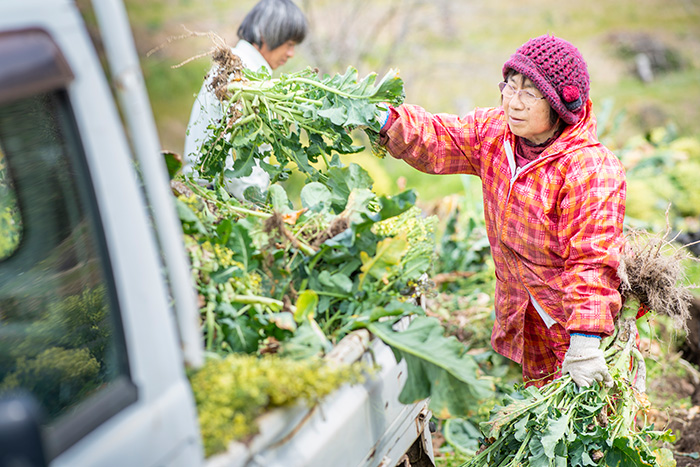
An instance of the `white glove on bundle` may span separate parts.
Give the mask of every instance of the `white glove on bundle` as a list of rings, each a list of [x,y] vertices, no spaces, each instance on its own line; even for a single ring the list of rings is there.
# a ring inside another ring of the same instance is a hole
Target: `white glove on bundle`
[[[595,381],[601,382],[608,387],[612,387],[613,381],[606,364],[603,351],[599,348],[601,340],[598,336],[590,336],[579,334],[573,334],[570,338],[570,347],[566,354],[561,368],[563,375],[569,373],[576,384],[581,387],[588,387]]]

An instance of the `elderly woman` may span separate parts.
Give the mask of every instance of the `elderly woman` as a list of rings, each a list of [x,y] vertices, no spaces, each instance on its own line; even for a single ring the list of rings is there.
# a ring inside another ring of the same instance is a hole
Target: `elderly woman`
[[[499,83],[503,104],[496,108],[478,108],[463,117],[443,114],[433,115],[412,104],[389,109],[380,134],[389,153],[423,172],[434,174],[473,174],[482,179],[486,226],[496,269],[495,319],[491,342],[497,352],[522,365],[524,382],[540,386],[566,372],[582,387],[597,381],[612,384],[599,344],[602,337],[611,334],[621,303],[617,270],[619,261],[626,194],[625,172],[618,158],[596,139],[596,121],[589,98],[589,76],[584,59],[572,43],[547,35],[528,40],[503,64],[503,82]]]
[[[287,62],[295,54],[295,46],[303,41],[307,32],[307,20],[302,11],[290,0],[260,0],[246,16],[237,31],[239,40],[232,52],[240,58],[244,66],[254,71],[265,70],[270,73]],[[219,121],[223,116],[222,106],[205,81],[201,88],[192,108],[185,141],[183,174],[193,174],[193,167],[202,144],[210,138],[208,126]],[[243,199],[243,191],[250,186],[256,186],[263,190],[269,185],[269,175],[258,166],[255,166],[251,175],[225,181],[226,188],[235,198]],[[232,159],[226,162],[228,168],[232,168]]]

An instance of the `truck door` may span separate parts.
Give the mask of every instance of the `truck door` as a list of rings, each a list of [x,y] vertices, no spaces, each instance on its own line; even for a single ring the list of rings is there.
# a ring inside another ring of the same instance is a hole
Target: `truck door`
[[[41,430],[46,461],[55,466],[199,465],[201,457],[194,406],[187,382],[157,246],[126,140],[97,58],[90,46],[79,16],[69,2],[45,2],[29,1],[0,6],[0,398],[27,393],[39,404],[42,413]]]

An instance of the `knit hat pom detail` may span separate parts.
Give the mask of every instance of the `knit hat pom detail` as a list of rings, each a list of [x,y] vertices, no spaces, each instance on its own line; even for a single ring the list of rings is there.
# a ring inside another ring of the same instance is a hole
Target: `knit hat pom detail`
[[[568,85],[563,88],[562,92],[562,96],[565,102],[570,103],[574,101],[580,97],[580,93],[578,88],[570,85]]]
[[[563,87],[562,94],[563,100],[565,105],[568,110],[573,111],[577,109],[581,106],[582,102],[579,89],[574,86],[568,85]]]

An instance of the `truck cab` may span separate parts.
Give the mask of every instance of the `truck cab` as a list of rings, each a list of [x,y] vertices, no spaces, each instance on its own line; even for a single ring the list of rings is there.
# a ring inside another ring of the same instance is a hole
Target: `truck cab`
[[[342,388],[319,408],[299,407],[266,415],[260,434],[252,443],[238,443],[217,458],[204,460],[195,406],[185,368],[201,365],[203,359],[197,305],[165,167],[124,7],[118,0],[97,0],[93,3],[111,75],[107,77],[78,8],[71,0],[24,0],[0,5],[0,271],[0,465],[102,466],[295,465],[396,465],[410,447],[423,453],[421,465],[432,465],[427,402],[404,406],[397,399],[405,373],[405,364],[397,364],[389,348],[368,336],[355,335],[343,345],[356,360],[371,355],[383,366],[380,375],[362,386]]]

